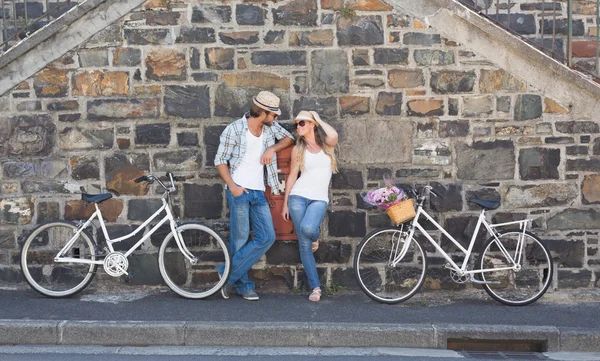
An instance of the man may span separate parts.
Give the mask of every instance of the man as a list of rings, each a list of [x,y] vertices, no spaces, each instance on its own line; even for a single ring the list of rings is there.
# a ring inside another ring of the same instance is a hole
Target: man
[[[275,121],[281,113],[279,107],[280,99],[275,95],[267,91],[261,91],[253,100],[250,112],[226,127],[220,137],[220,143],[214,163],[227,188],[226,195],[230,213],[230,249],[232,257],[231,271],[227,282],[221,291],[223,298],[228,299],[234,288],[245,300],[259,300],[258,296],[254,290],[256,284],[248,279],[248,271],[272,245],[275,240],[275,233],[269,206],[264,195],[265,181],[275,193],[279,193],[276,158],[275,153],[292,145],[294,141],[293,136]],[[222,276],[224,264],[217,266],[217,270]],[[251,227],[255,237],[248,241]],[[267,168],[266,179],[263,167]]]

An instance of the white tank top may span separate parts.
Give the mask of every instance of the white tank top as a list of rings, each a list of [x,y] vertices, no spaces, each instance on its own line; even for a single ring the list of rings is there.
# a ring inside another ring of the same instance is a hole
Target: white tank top
[[[264,176],[264,167],[260,162],[261,157],[264,152],[263,147],[264,147],[263,142],[264,129],[259,137],[254,136],[249,129],[246,134],[246,151],[238,166],[232,176],[235,183],[247,189],[265,191]]]
[[[320,200],[328,202],[328,193],[329,185],[332,173],[331,160],[324,152],[323,150],[315,154],[311,153],[307,150],[305,150],[304,157],[304,170],[295,183],[289,195],[298,195],[313,200]]]

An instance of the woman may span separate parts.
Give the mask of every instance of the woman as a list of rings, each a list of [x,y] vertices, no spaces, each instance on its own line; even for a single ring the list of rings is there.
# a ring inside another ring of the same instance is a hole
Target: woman
[[[297,233],[301,259],[312,291],[309,297],[310,301],[317,302],[321,299],[321,290],[313,252],[317,251],[320,232],[320,225],[325,215],[328,202],[329,185],[332,173],[337,173],[336,159],[334,153],[334,148],[338,141],[338,134],[331,126],[323,121],[315,111],[301,111],[295,119],[298,136],[297,142],[291,153],[291,171],[287,179],[282,214],[283,218],[287,221],[291,218]],[[319,130],[323,131],[323,136]]]

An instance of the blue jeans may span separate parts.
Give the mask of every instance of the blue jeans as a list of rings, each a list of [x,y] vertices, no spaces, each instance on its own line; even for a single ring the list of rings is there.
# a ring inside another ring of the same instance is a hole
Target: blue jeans
[[[230,238],[229,247],[232,259],[231,266],[231,271],[228,279],[228,283],[235,286],[238,293],[242,293],[248,290],[254,290],[256,284],[248,278],[248,271],[273,244],[275,240],[275,232],[269,206],[263,191],[248,190],[249,194],[243,193],[239,197],[234,197],[229,189],[226,189],[226,196],[230,212]],[[218,265],[217,270],[222,274],[225,265]],[[248,240],[251,227],[254,232],[254,238]]]
[[[316,262],[312,250],[312,243],[318,240],[320,235],[320,225],[325,215],[327,207],[327,202],[320,200],[312,200],[296,195],[290,195],[288,201],[288,208],[297,234],[301,260],[307,276],[310,288],[320,287],[320,283],[316,267]]]

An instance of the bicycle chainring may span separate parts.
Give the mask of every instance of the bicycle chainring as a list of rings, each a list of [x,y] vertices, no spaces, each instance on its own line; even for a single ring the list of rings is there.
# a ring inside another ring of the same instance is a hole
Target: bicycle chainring
[[[113,277],[118,277],[127,274],[128,265],[128,261],[126,257],[122,253],[118,252],[113,252],[105,257],[103,265],[104,269],[107,274]]]
[[[460,275],[454,270],[450,270],[450,275],[453,281],[456,283],[462,284],[467,282],[468,278],[467,279],[467,275]]]

